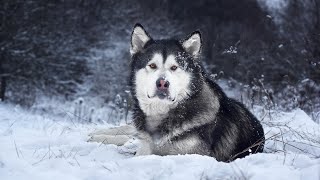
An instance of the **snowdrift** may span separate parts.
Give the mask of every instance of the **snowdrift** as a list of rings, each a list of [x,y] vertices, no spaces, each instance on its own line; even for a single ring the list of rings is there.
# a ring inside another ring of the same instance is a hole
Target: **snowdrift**
[[[306,113],[299,109],[289,112],[267,111],[260,107],[255,107],[254,112],[263,124],[267,140],[264,153],[251,155],[230,163],[219,162],[211,157],[196,155],[158,156],[153,155],[147,156],[135,157],[127,152],[126,147],[118,147],[114,145],[104,145],[97,143],[87,143],[88,134],[95,130],[110,127],[110,124],[87,124],[79,123],[57,116],[33,113],[11,105],[0,104],[0,179],[5,180],[31,179],[35,180],[66,179],[70,180],[87,179],[101,180],[112,179],[140,179],[249,179],[311,179],[320,180],[320,125],[312,121]]]

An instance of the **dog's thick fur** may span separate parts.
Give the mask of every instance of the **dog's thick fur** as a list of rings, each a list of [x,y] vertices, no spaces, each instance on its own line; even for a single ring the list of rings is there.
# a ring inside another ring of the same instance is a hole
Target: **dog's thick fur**
[[[262,152],[264,144],[264,134],[263,129],[259,121],[240,103],[232,99],[228,98],[218,85],[208,78],[203,69],[200,62],[201,40],[201,34],[197,31],[193,33],[185,39],[180,41],[174,40],[154,40],[149,36],[141,25],[137,24],[134,29],[132,35],[130,52],[132,56],[131,67],[130,85],[134,103],[133,114],[133,122],[137,131],[133,130],[127,126],[118,128],[135,135],[141,140],[142,147],[137,151],[138,155],[156,154],[161,155],[190,154],[197,154],[213,156],[218,160],[227,162],[247,155],[251,153]],[[163,81],[170,82],[170,86],[164,91],[156,87],[156,80],[161,77]],[[114,129],[107,132],[99,132],[105,136],[93,135],[93,141],[103,142],[103,138],[107,138],[107,134],[113,134]],[[121,145],[127,140],[124,138],[123,142],[115,144]],[[172,66],[178,66],[177,70]]]

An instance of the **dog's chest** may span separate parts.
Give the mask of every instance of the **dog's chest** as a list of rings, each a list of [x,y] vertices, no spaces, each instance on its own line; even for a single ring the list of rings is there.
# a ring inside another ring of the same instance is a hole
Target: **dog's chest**
[[[163,119],[167,117],[166,115],[157,115],[155,116],[147,116],[146,119],[146,127],[147,131],[152,132],[156,131],[158,130],[158,126],[161,124]]]

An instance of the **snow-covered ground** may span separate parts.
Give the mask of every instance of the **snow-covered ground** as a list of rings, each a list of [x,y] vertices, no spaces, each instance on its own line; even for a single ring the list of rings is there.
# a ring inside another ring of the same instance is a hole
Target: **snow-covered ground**
[[[298,109],[289,113],[272,111],[267,111],[260,107],[255,107],[254,112],[263,122],[267,140],[264,153],[251,155],[230,163],[219,162],[211,157],[197,155],[159,156],[154,155],[137,157],[124,152],[124,147],[118,147],[114,145],[104,145],[97,143],[88,143],[88,134],[96,130],[113,126],[107,124],[81,123],[62,116],[34,113],[12,105],[0,104],[0,180],[28,179],[33,180],[66,179],[70,180],[83,179],[89,180],[128,179],[132,180],[137,179],[234,179],[302,179],[306,180],[311,179],[320,180],[320,125],[312,121],[304,111]]]

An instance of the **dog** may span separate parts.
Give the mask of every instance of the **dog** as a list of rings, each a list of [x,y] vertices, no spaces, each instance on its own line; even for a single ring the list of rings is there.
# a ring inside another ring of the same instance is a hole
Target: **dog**
[[[147,155],[151,154],[162,155],[195,154],[211,156],[220,161],[229,162],[237,158],[241,158],[247,155],[263,151],[265,138],[262,126],[253,114],[242,104],[233,99],[227,97],[220,87],[206,74],[201,63],[201,55],[202,41],[200,31],[195,31],[182,40],[169,39],[165,40],[154,40],[145,30],[141,24],[136,24],[132,32],[130,49],[131,59],[130,65],[131,70],[129,83],[133,99],[133,126],[129,125],[93,133],[90,141],[122,145],[132,137],[139,138],[141,147],[137,150],[136,155]]]

